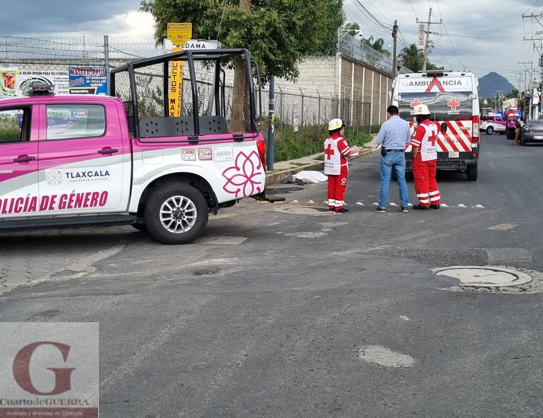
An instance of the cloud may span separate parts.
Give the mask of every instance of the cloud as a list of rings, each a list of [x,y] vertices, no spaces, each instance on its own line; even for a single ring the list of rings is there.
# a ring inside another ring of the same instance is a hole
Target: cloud
[[[16,0],[10,2],[9,8],[3,6],[3,15],[1,35],[22,36],[26,35],[41,36],[56,36],[68,33],[109,34],[121,33],[132,29],[130,24],[121,17],[138,12],[140,0],[99,0],[85,1],[63,0]]]

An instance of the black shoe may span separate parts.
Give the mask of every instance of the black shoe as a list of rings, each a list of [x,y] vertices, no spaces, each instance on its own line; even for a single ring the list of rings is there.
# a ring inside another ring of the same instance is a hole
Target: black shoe
[[[438,205],[430,205],[431,210],[432,209],[436,209],[436,210],[440,209],[440,204],[436,204]]]
[[[403,207],[403,205],[400,209],[401,212],[404,213],[408,213],[409,211],[408,207]]]
[[[430,210],[430,207],[428,206],[415,205],[414,207],[413,205],[413,209],[416,210]]]
[[[343,208],[339,209],[336,209],[335,212],[338,213],[345,213],[349,212],[349,209]]]
[[[386,213],[386,209],[384,208],[382,208],[378,206],[379,207],[374,208],[374,212],[379,213]]]

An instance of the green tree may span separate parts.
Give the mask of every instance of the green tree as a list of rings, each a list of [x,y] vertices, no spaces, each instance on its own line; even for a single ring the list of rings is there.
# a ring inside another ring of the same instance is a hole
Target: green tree
[[[259,64],[263,81],[267,81],[271,75],[295,81],[298,75],[298,64],[304,56],[318,54],[330,46],[330,39],[336,39],[337,30],[344,21],[342,0],[157,0],[143,0],[141,4],[141,10],[148,11],[154,16],[157,26],[155,36],[158,41],[166,38],[167,22],[191,22],[193,26],[193,37],[204,39],[218,39],[224,48],[247,48],[251,53],[253,60]],[[239,61],[235,67],[235,91],[241,92],[242,98],[234,96],[234,109],[240,108],[244,100],[245,86],[246,81],[241,73],[245,71],[243,62]]]
[[[418,72],[422,70],[423,52],[419,50],[416,44],[412,44],[402,50],[399,57],[401,64],[409,69],[414,72]],[[443,70],[443,67],[439,67],[435,65],[428,61],[427,64],[427,70]]]
[[[391,52],[385,49],[384,48],[384,40],[383,38],[379,38],[375,39],[372,34],[369,38],[365,38],[361,40],[361,43],[368,46],[373,49],[380,53],[389,57],[391,56]]]

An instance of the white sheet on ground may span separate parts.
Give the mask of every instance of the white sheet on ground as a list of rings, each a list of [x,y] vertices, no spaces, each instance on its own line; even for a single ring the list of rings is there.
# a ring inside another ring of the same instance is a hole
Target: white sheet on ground
[[[317,171],[302,171],[298,173],[293,175],[293,178],[302,180],[303,181],[307,183],[313,183],[326,182],[328,179],[328,177],[322,173]]]

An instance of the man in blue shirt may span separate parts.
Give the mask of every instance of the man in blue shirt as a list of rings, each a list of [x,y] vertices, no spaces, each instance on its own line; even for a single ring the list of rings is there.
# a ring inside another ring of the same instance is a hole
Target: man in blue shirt
[[[377,213],[385,213],[388,197],[390,178],[393,169],[398,182],[401,205],[401,212],[408,213],[408,190],[405,178],[405,170],[406,166],[405,157],[405,149],[410,140],[411,136],[410,128],[408,123],[399,117],[399,110],[397,106],[389,106],[387,110],[387,115],[389,119],[382,125],[376,140],[377,144],[381,144],[382,146],[380,199],[379,198],[378,206],[373,210]]]

